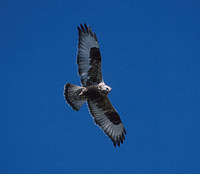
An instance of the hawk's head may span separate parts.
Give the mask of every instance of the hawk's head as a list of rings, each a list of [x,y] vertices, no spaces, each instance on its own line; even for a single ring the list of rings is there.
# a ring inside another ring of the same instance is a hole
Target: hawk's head
[[[112,88],[109,86],[105,85],[105,83],[101,82],[100,84],[99,82],[99,87],[102,92],[106,94],[108,94],[111,90]]]

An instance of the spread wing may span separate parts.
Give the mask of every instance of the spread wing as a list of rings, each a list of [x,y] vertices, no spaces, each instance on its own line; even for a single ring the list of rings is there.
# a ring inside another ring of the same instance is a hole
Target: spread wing
[[[114,108],[113,107],[107,96],[103,96],[93,99],[89,99],[88,101],[88,105],[90,112],[91,113],[96,124],[100,126],[100,127],[107,135],[112,141],[114,144],[115,147],[117,143],[118,146],[120,146],[120,141],[123,145],[123,140],[125,140],[124,132],[126,134],[125,128],[124,127],[118,114]]]
[[[92,32],[91,28],[86,26],[86,24],[85,23],[83,27],[82,23],[79,28],[79,26],[77,27],[79,32],[78,50],[77,59],[78,68],[78,72],[81,78],[81,82],[84,87],[97,84],[103,81],[102,79],[101,66],[101,57],[98,43],[97,39],[96,34]]]

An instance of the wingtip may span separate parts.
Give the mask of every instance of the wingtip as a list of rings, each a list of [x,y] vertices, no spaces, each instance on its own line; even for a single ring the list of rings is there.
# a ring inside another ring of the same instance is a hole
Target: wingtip
[[[117,143],[118,147],[120,147],[120,142],[118,140]]]
[[[122,135],[122,137],[125,141],[125,137],[123,132]]]
[[[125,129],[124,127],[123,129],[124,133],[127,134],[126,130]]]
[[[115,148],[116,146],[116,142],[114,140],[113,144]]]
[[[97,42],[98,42],[97,37],[95,31],[94,33],[94,37]]]
[[[87,27],[86,23],[84,23],[84,27],[85,27],[87,34],[88,32],[88,25]]]
[[[81,30],[79,26],[77,26],[77,27],[79,34],[81,31]]]
[[[85,23],[78,25],[77,28],[79,32],[79,34],[83,33],[87,33],[91,35],[93,37],[94,37],[97,42],[98,42],[97,37],[94,31],[94,33],[93,33],[90,26]]]
[[[85,24],[86,23],[82,24],[81,24],[77,26],[78,31],[81,32],[85,32],[85,27],[84,29]]]

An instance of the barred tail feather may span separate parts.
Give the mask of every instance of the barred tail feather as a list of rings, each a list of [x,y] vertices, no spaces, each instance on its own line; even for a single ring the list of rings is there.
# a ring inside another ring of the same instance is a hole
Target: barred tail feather
[[[64,88],[64,95],[67,102],[73,109],[74,110],[78,111],[85,102],[87,100],[84,97],[79,95],[84,88],[84,87],[79,86],[68,83],[67,83]]]

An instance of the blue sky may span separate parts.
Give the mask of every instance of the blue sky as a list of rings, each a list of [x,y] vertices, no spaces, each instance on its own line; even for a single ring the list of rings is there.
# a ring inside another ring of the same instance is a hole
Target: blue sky
[[[165,174],[200,174],[200,56],[200,1],[150,1],[146,0],[136,1],[75,1],[12,1],[0,1],[0,75],[1,79],[0,116],[0,173],[7,174],[36,174],[92,173]],[[90,25],[97,35],[99,42],[102,58],[102,68],[104,80],[112,89],[109,98],[120,115],[127,132],[126,140],[120,148],[114,148],[112,143],[93,122],[92,118],[89,114],[86,105],[77,112],[73,111],[65,102],[63,95],[63,88],[66,83],[80,84],[80,80],[77,74],[76,53],[78,38],[77,25],[84,22]]]

